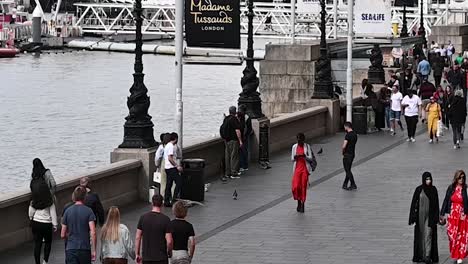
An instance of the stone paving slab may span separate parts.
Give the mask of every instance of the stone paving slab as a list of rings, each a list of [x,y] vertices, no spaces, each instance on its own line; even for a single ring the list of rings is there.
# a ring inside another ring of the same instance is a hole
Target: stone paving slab
[[[380,186],[407,186],[395,176],[383,174],[382,169],[400,173],[405,163],[408,145],[400,145],[404,141],[403,132],[395,137],[382,133],[360,136],[356,160],[362,164],[355,169],[360,190],[355,193],[344,193],[338,188],[343,180],[340,150],[343,134],[319,140],[314,142],[314,149],[323,148],[325,154],[318,156],[319,166],[317,172],[311,177],[312,187],[305,215],[297,215],[294,203],[289,199],[292,164],[289,160],[289,151],[279,153],[272,158],[273,169],[265,171],[254,168],[242,179],[231,181],[225,185],[215,181],[206,196],[206,206],[191,208],[189,219],[194,225],[200,242],[194,263],[283,263],[336,263],[349,259],[356,261],[347,263],[369,263],[379,257],[381,263],[409,263],[407,254],[400,254],[412,247],[412,230],[406,225],[409,204],[394,208],[388,205],[389,190]],[[32,244],[28,243],[21,247],[0,253],[1,263],[32,263]],[[148,210],[148,204],[140,203],[122,209],[122,220],[134,232],[139,215]],[[409,230],[401,236],[395,236],[395,231],[388,227],[387,221],[396,222],[386,214],[366,213],[361,214],[356,212],[374,209],[377,202],[385,204],[387,211],[404,220],[398,231]],[[50,263],[64,263],[63,244],[58,241],[54,241]],[[372,165],[375,160],[390,154],[403,161],[395,167],[387,166],[395,157],[387,157],[387,161],[376,167]],[[232,193],[236,189],[239,194],[239,201],[232,200]],[[419,136],[418,141],[414,146],[428,146]],[[363,167],[371,171],[357,173]],[[419,162],[412,161],[412,167],[417,166]],[[415,177],[419,184],[420,174]],[[366,188],[371,182],[373,188]],[[385,249],[376,245],[386,245]],[[361,199],[353,198],[362,195]],[[399,149],[401,153],[393,153]],[[418,157],[426,153],[418,153]],[[411,184],[410,189],[417,185]],[[341,218],[335,223],[335,218]],[[353,203],[360,203],[357,207]]]

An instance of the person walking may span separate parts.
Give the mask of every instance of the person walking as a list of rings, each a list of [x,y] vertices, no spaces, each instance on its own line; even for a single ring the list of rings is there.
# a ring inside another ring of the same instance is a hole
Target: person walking
[[[450,85],[447,85],[445,89],[445,99],[446,99],[443,106],[442,107],[444,108],[443,115],[443,122],[446,128],[448,129],[450,126],[450,120],[449,111],[449,107],[452,102],[454,98],[454,94]]]
[[[172,209],[175,219],[171,221],[170,225],[170,229],[172,233],[173,239],[173,252],[171,260],[171,264],[190,264],[195,252],[195,248],[196,244],[195,239],[195,234],[194,230],[193,225],[186,220],[187,214],[187,208],[182,201],[179,201],[174,204]]]
[[[456,53],[455,48],[451,41],[451,40],[448,41],[447,52],[447,64],[449,67],[453,65],[453,55]]]
[[[141,216],[138,222],[135,241],[136,262],[146,264],[168,264],[168,259],[172,257],[173,244],[173,240],[170,228],[170,219],[160,211],[163,203],[163,198],[159,193],[152,196],[152,210],[149,212]],[[141,255],[141,248],[143,252]]]
[[[468,214],[468,201],[466,181],[466,173],[462,170],[457,170],[454,176],[452,184],[449,185],[447,189],[446,194],[440,213],[440,219],[441,223],[447,223],[447,233],[449,241],[450,258],[455,259],[458,264],[463,263],[463,259],[467,257],[468,237],[468,221],[465,216]]]
[[[396,124],[400,124],[399,125],[402,131],[403,127],[400,119],[401,117],[401,102],[403,98],[402,94],[399,91],[399,90],[398,86],[393,86],[393,92],[391,96],[391,113],[390,117],[391,127],[391,132],[392,136],[397,134],[396,133]]]
[[[391,127],[390,123],[391,103],[391,95],[390,91],[388,87],[384,86],[385,87],[382,87],[379,94],[378,103],[384,108],[384,112],[385,122],[387,128],[389,131]]]
[[[438,125],[439,119],[440,121],[442,117],[441,106],[435,101],[434,97],[431,97],[430,100],[429,104],[426,106],[425,110],[427,113],[428,131],[429,139],[430,137],[429,143],[433,143],[434,139],[434,137],[437,143],[439,139],[437,135]]]
[[[47,264],[49,260],[52,244],[52,238],[53,232],[56,232],[58,224],[55,204],[53,195],[55,191],[56,184],[50,170],[46,169],[40,159],[36,158],[33,161],[32,178],[30,184],[30,186],[32,197],[28,210],[29,219],[33,235],[34,247],[34,258],[36,264],[41,264],[41,257],[42,245],[44,242],[44,255],[42,264]]]
[[[407,126],[408,136],[407,142],[415,142],[415,134],[418,121],[418,117],[422,116],[421,115],[421,107],[422,103],[420,98],[416,95],[413,95],[413,90],[408,90],[408,95],[404,97],[402,101],[402,105]]]
[[[354,176],[351,170],[352,166],[355,156],[355,147],[358,139],[357,134],[353,131],[352,122],[345,122],[344,127],[345,133],[346,131],[345,139],[342,146],[343,164],[346,175],[345,179],[342,186],[343,190],[356,190],[357,188],[355,183]],[[348,187],[348,181],[351,184]]]
[[[425,110],[426,108],[430,101],[430,98],[433,96],[436,91],[436,87],[430,82],[426,80],[422,81],[418,94],[422,101],[422,105]],[[425,111],[423,111],[422,116],[422,120],[423,124],[427,119],[427,116]]]
[[[178,141],[178,137],[177,133],[171,133],[170,138],[170,142],[167,143],[164,149],[164,162],[165,170],[167,177],[167,181],[165,190],[164,201],[164,205],[167,207],[171,207],[173,202],[180,197],[183,180],[181,174],[183,169],[177,162],[177,155],[178,153],[176,147]],[[172,196],[172,186],[174,182],[176,186],[174,190],[174,194]]]
[[[422,176],[422,184],[417,187],[414,192],[411,204],[409,218],[409,225],[415,224],[414,231],[414,235],[413,262],[420,262],[431,263],[439,261],[437,239],[437,225],[439,222],[439,201],[437,188],[433,184],[433,179],[431,173],[425,171]]]
[[[440,53],[436,53],[435,57],[432,63],[433,76],[435,81],[435,86],[437,86],[438,87],[441,83],[441,81],[443,74],[445,66],[445,62],[443,60],[440,55]]]
[[[312,150],[311,146],[305,142],[305,135],[302,133],[298,133],[296,137],[297,143],[292,146],[291,159],[294,163],[293,168],[292,189],[293,199],[297,201],[297,212],[304,213],[305,209],[305,203],[307,195],[308,181],[309,176],[315,168],[313,168],[311,163],[316,163],[315,157]]]
[[[75,203],[65,210],[62,221],[61,238],[65,240],[66,256],[65,264],[91,264],[91,262],[96,260],[96,226],[95,224],[96,218],[91,208],[83,204],[84,203],[87,192],[85,188],[80,185],[73,190],[72,199]]]
[[[235,106],[231,106],[229,109],[229,115],[224,119],[223,123],[220,128],[220,133],[225,142],[225,176],[220,179],[225,182],[228,178],[235,179],[240,178],[239,165],[239,151],[243,146],[242,136],[240,128],[240,123],[236,116],[237,110]]]
[[[160,135],[161,143],[160,145],[159,145],[155,155],[155,158],[156,170],[160,172],[160,194],[164,196],[165,194],[166,187],[167,183],[167,175],[165,171],[165,167],[164,150],[165,146],[170,142],[170,133],[164,133]],[[173,194],[175,185],[171,190],[171,194],[172,192]]]
[[[461,90],[457,90],[453,99],[449,105],[448,111],[448,115],[450,119],[450,123],[452,124],[453,137],[454,149],[460,148],[460,142],[462,139],[462,127],[466,123],[467,109],[465,102],[463,98],[463,93]]]
[[[418,64],[417,71],[420,75],[423,81],[428,79],[428,77],[431,72],[431,67],[425,56],[423,56]]]
[[[113,206],[109,208],[106,222],[102,229],[101,236],[100,259],[103,264],[128,264],[128,257],[135,259],[135,253],[133,244],[133,240],[130,233],[129,229],[125,225],[120,223],[120,212],[117,206]]]
[[[84,204],[90,208],[91,208],[96,218],[96,224],[99,224],[99,226],[103,226],[105,221],[105,214],[104,209],[98,194],[92,191],[91,186],[91,181],[89,177],[84,177],[80,179],[80,186],[84,187],[86,189],[87,193],[85,199]]]
[[[376,103],[377,101],[375,112],[376,116],[375,117],[375,124],[376,128],[380,131],[385,128],[386,124],[386,103],[389,107],[389,105],[388,101],[386,101],[385,97],[389,98],[388,97],[385,93],[388,91],[388,87],[382,87],[380,90],[378,97]]]
[[[463,88],[464,80],[464,75],[460,68],[460,65],[459,65],[455,63],[453,67],[449,71],[447,75],[447,79],[449,83],[454,90],[461,89]]]
[[[251,118],[245,113],[246,109],[245,105],[240,105],[237,115],[240,125],[240,129],[242,137],[242,141],[243,143],[241,148],[240,146],[239,157],[239,167],[240,165],[239,172],[242,173],[248,171],[249,163],[249,142],[250,138],[253,133]]]

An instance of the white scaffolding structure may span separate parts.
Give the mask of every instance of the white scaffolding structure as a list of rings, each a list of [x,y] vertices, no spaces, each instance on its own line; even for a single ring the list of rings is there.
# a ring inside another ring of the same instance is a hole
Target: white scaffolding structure
[[[295,32],[298,38],[316,38],[320,36],[320,13],[312,14],[296,13],[296,20],[295,31],[290,30],[292,26],[291,19],[292,13],[290,4],[280,3],[260,3],[256,2],[254,10],[255,14],[254,21],[254,35],[259,36],[290,38],[291,32]],[[111,34],[133,34],[135,30],[135,23],[133,17],[133,0],[111,0],[104,3],[76,3],[78,19],[74,25],[80,27],[83,32],[106,35]],[[173,35],[175,31],[175,6],[172,0],[152,0],[143,2],[144,16],[142,34]],[[446,4],[430,4],[424,10],[424,24],[428,35],[430,35],[432,26],[447,24],[457,13],[466,16],[468,7],[455,9],[451,7],[447,8]],[[348,24],[347,19],[347,6],[340,0],[339,1],[336,14],[332,3],[327,5],[326,32],[327,38],[337,37],[346,37]],[[407,7],[407,16],[408,30],[411,35],[412,30],[416,31],[420,23],[420,9],[416,7]],[[246,35],[247,29],[247,11],[245,3],[241,3],[241,32]],[[403,16],[403,7],[392,7],[392,17],[398,20],[401,27]]]

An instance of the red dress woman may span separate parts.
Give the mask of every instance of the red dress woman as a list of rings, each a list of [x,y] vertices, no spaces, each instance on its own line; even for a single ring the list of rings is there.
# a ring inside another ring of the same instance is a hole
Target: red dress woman
[[[442,217],[443,216],[448,213],[447,222],[447,232],[449,240],[449,245],[451,258],[457,260],[457,263],[462,263],[463,259],[467,257],[468,253],[468,232],[468,220],[466,216],[468,213],[468,200],[465,179],[465,173],[460,170],[455,173],[454,183],[448,188],[441,212]]]
[[[305,137],[303,133],[299,133],[297,136],[298,143],[292,147],[292,159],[295,163],[294,164],[294,169],[292,181],[292,192],[294,200],[298,200],[297,211],[304,213],[304,206],[307,194],[308,182],[308,178],[312,170],[310,163],[314,158],[310,145],[305,143]]]

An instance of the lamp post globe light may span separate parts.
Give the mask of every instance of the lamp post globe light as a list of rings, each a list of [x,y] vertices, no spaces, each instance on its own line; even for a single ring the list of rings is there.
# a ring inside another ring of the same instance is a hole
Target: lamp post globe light
[[[148,91],[144,83],[143,65],[142,58],[143,54],[142,49],[142,35],[141,31],[142,25],[142,7],[141,0],[136,0],[134,6],[136,25],[136,44],[135,51],[134,74],[133,73],[134,82],[130,90],[130,95],[127,99],[127,104],[129,111],[124,127],[124,141],[118,148],[149,148],[158,145],[154,139],[152,117],[147,113],[150,105],[150,99],[147,95]]]
[[[331,62],[328,53],[326,39],[326,4],[325,0],[320,0],[321,11],[320,13],[321,17],[320,32],[321,30],[320,43],[320,56],[318,60],[316,65],[315,80],[314,90],[312,98],[317,99],[329,99],[333,97],[333,86],[331,74]]]
[[[247,49],[246,67],[243,71],[243,76],[241,79],[242,92],[239,95],[238,104],[239,106],[244,105],[246,109],[246,114],[250,116],[251,118],[256,119],[264,117],[261,107],[261,101],[260,94],[257,90],[259,86],[259,79],[257,76],[257,71],[254,66],[253,32],[254,4],[254,0],[245,0],[248,8],[248,26]]]

